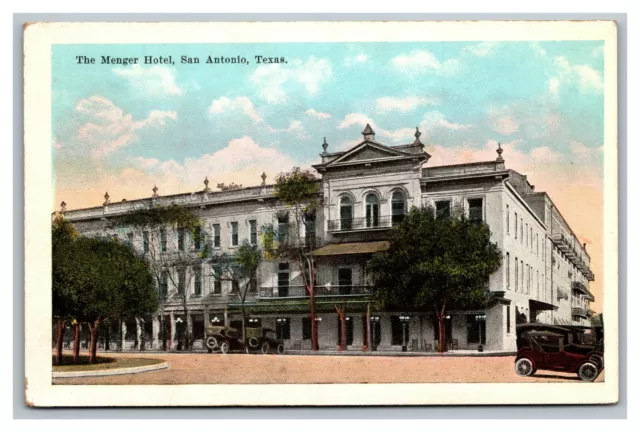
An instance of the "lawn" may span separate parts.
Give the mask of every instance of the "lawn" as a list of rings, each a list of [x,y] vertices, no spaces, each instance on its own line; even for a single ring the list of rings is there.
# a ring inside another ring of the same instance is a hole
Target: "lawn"
[[[141,358],[135,358],[119,357],[115,358],[111,357],[97,357],[97,363],[91,364],[90,365],[88,356],[80,356],[79,363],[76,365],[73,364],[73,356],[69,355],[63,355],[62,365],[55,365],[55,356],[52,357],[53,365],[53,371],[58,372],[100,370],[122,368],[127,368],[145,366],[161,363],[165,361],[161,359]]]

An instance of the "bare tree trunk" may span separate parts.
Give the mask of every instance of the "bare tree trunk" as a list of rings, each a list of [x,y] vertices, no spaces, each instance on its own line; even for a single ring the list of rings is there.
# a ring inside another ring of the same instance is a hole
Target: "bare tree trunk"
[[[312,351],[319,351],[318,338],[318,333],[316,317],[315,302],[314,295],[311,295],[309,301],[310,311],[311,327]]]
[[[62,364],[62,358],[63,344],[64,332],[65,320],[62,318],[58,318],[56,325],[56,364],[58,365]]]
[[[89,358],[89,363],[96,363],[97,358],[96,354],[97,354],[98,330],[99,330],[100,320],[96,319],[93,324],[89,323],[90,331],[90,335]]]
[[[79,339],[80,328],[79,323],[75,322],[73,325],[74,333],[74,345],[73,352],[74,364],[78,364],[79,362],[79,353],[80,349],[79,342],[80,337]]]
[[[246,343],[246,314],[244,306],[244,302],[243,302],[241,308],[242,306],[242,340],[245,345]]]
[[[341,351],[345,351],[347,346],[346,325],[344,310],[344,308],[341,315],[340,314],[341,328]]]
[[[370,333],[371,333],[370,328],[370,305],[367,305],[367,311],[364,315],[365,321],[365,333],[366,333],[365,337],[366,337],[364,341],[363,342],[363,346],[362,350],[365,351],[369,351],[370,349],[370,340],[371,338]]]
[[[442,353],[445,352],[446,336],[445,328],[444,317],[442,314],[438,314],[439,337],[439,341],[438,352]]]

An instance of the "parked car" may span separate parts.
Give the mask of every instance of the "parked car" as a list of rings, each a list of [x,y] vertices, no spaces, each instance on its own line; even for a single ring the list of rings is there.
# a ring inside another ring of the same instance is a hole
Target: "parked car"
[[[283,341],[279,338],[274,330],[266,328],[261,329],[247,329],[247,345],[249,352],[259,352],[263,354],[274,353],[283,354],[285,349]]]
[[[216,352],[220,352],[224,354],[235,351],[236,352],[240,351],[247,352],[247,350],[241,339],[241,332],[234,328],[223,326],[210,326],[206,328],[205,337],[205,345],[209,353]]]
[[[531,376],[538,370],[547,370],[570,373],[576,373],[581,380],[592,382],[597,378],[604,368],[603,346],[598,344],[580,344],[579,330],[571,328],[550,325],[522,324],[517,327],[517,346],[518,350],[515,362],[515,372],[521,376]]]

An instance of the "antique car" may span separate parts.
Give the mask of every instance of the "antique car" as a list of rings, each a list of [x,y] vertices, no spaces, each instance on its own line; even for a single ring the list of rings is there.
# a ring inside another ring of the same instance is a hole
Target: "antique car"
[[[219,352],[226,354],[233,351],[237,352],[240,351],[247,352],[247,349],[241,339],[241,334],[237,329],[226,326],[208,326],[205,333],[205,345],[209,353],[215,352]]]
[[[538,370],[547,370],[559,372],[576,373],[581,380],[592,382],[597,378],[604,368],[603,346],[599,344],[580,344],[580,329],[557,326],[536,324],[522,324],[517,327],[517,353],[515,361],[515,372],[521,376],[531,376]]]
[[[274,353],[283,354],[285,349],[284,345],[274,330],[266,328],[260,329],[259,327],[254,329],[247,329],[247,346],[248,352],[252,352],[256,353],[259,352],[263,354]]]

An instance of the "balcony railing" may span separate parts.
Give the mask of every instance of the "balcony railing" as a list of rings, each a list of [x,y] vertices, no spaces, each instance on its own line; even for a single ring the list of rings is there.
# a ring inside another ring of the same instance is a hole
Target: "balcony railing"
[[[314,293],[316,297],[325,296],[342,296],[367,295],[371,293],[370,286],[358,285],[335,285],[330,287],[324,286],[316,286],[314,289]],[[277,298],[300,297],[308,297],[308,292],[305,286],[279,286],[274,287],[264,287],[259,289],[259,297],[264,298]]]
[[[588,316],[588,311],[587,309],[574,307],[573,309],[572,307],[572,315],[587,318]]]
[[[328,231],[335,232],[340,232],[361,230],[365,230],[388,229],[400,222],[402,219],[402,215],[397,215],[395,216],[381,216],[377,218],[369,218],[365,217],[353,218],[337,219],[328,221]]]
[[[572,289],[575,291],[577,291],[583,294],[587,294],[590,292],[589,291],[585,285],[581,282],[577,281],[573,281],[575,282],[572,282]]]

